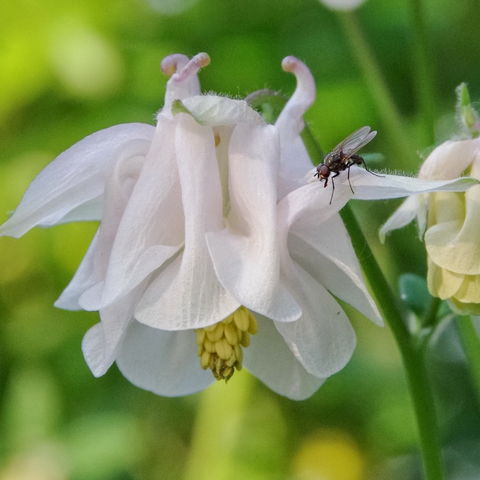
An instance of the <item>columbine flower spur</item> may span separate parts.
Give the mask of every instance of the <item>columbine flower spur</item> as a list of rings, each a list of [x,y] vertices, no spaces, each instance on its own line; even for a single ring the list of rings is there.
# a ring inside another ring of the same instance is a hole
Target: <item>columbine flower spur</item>
[[[296,75],[298,87],[274,125],[268,125],[246,102],[213,95],[201,95],[196,73],[210,62],[206,53],[190,58],[176,54],[163,59],[162,70],[169,75],[164,107],[157,116],[157,127],[138,123],[118,125],[90,135],[67,150],[44,169],[31,184],[14,214],[0,229],[0,235],[20,236],[36,225],[47,226],[73,221],[100,220],[100,226],[75,276],[55,304],[67,310],[98,310],[102,321],[86,332],[82,347],[88,365],[96,376],[103,375],[114,361],[131,383],[165,396],[183,395],[201,390],[216,379],[227,379],[244,366],[277,393],[296,399],[308,398],[327,378],[347,364],[355,345],[354,331],[335,297],[347,302],[379,325],[381,317],[365,286],[349,238],[337,211],[353,196],[360,199],[393,198],[437,189],[464,190],[468,180],[431,181],[388,175],[376,177],[353,165],[349,185],[344,176],[339,176],[331,205],[331,192],[313,177],[314,169],[299,135],[303,127],[302,116],[315,98],[314,80],[306,66],[292,56],[283,60],[283,69]]]

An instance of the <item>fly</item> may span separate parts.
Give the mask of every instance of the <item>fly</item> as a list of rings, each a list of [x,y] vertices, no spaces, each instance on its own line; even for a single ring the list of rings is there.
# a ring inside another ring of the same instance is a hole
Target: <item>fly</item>
[[[329,153],[324,158],[323,163],[317,166],[314,176],[318,177],[320,181],[324,180],[324,188],[326,188],[328,183],[328,179],[331,178],[332,188],[332,194],[329,202],[331,205],[335,188],[334,180],[342,171],[347,170],[347,178],[352,194],[354,192],[350,182],[350,168],[354,165],[363,165],[366,171],[374,175],[379,176],[368,169],[364,159],[355,153],[366,145],[376,136],[377,132],[371,130],[370,126],[364,126],[347,137],[340,143]]]

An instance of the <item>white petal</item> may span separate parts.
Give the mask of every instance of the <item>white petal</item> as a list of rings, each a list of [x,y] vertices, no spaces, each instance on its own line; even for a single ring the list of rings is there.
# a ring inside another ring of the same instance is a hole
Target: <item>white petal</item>
[[[91,287],[84,291],[78,300],[78,304],[85,310],[99,310],[101,306],[101,299],[112,248],[122,216],[138,177],[143,163],[143,158],[137,157],[126,157],[119,160],[115,165],[105,184],[103,219],[98,231],[95,250],[92,252],[93,258],[90,263],[92,270],[90,274]],[[75,283],[72,287],[76,289]]]
[[[98,281],[95,275],[95,267],[94,265],[99,233],[98,229],[84,257],[73,278],[57,300],[54,305],[58,308],[69,310],[81,310],[82,308],[79,303],[79,300],[83,293],[97,283]]]
[[[178,396],[191,394],[201,390],[213,383],[214,379],[210,371],[201,370],[199,361],[194,331],[190,330],[177,332],[169,332],[151,328],[133,321],[128,330],[118,356],[117,361],[118,367],[127,379],[137,386],[163,396]]]
[[[258,323],[258,333],[252,336],[250,346],[244,349],[244,364],[247,369],[275,392],[294,400],[302,400],[309,397],[324,383],[325,379],[319,378],[308,373],[288,348],[284,340],[275,327],[272,321],[259,315],[255,315]]]
[[[305,177],[312,168],[312,163],[300,135],[290,140],[280,134],[280,161],[278,187],[278,195],[280,199],[293,190],[302,186],[305,184]]]
[[[381,242],[384,243],[386,235],[393,230],[399,229],[409,224],[416,217],[417,211],[417,196],[409,196],[400,206],[388,219],[382,226],[379,231],[379,234]]]
[[[336,215],[320,225],[313,222],[297,222],[290,232],[288,241],[289,251],[291,258],[336,297],[351,305],[375,323],[383,325],[381,316],[367,289],[361,273],[359,264],[347,232],[340,217]]]
[[[153,327],[168,330],[182,330],[202,327],[222,320],[241,305],[221,285],[217,279],[207,247],[205,236],[206,231],[220,231],[223,227],[223,221],[221,188],[212,130],[196,123],[188,114],[177,114],[178,124],[175,141],[177,158],[181,185],[185,222],[185,245],[182,255],[178,257],[157,275],[150,285],[138,307],[135,316],[140,322]]]
[[[469,167],[480,152],[480,144],[479,140],[464,140],[462,141],[448,141],[440,145],[434,149],[421,166],[419,173],[419,178],[435,180],[442,179],[453,179],[461,175]]]
[[[94,376],[98,377],[103,375],[110,367],[115,359],[110,357],[109,361],[105,359],[105,335],[101,323],[98,323],[89,329],[83,338],[82,343],[82,349],[86,363],[92,372]]]
[[[279,244],[277,236],[276,201],[276,177],[278,162],[278,144],[274,127],[243,124],[236,127],[230,140],[229,159],[230,201],[229,228],[222,231],[207,234],[207,242],[217,275],[222,284],[241,304],[250,309],[277,321],[293,321],[301,316],[301,310],[291,295],[280,283],[280,265]]]
[[[276,121],[275,125],[279,132],[281,148],[281,157],[279,169],[279,194],[280,198],[304,184],[304,176],[312,167],[312,163],[301,139],[300,134],[304,127],[303,115],[315,100],[316,92],[315,82],[311,73],[306,65],[294,57],[289,56],[283,60],[282,66],[285,71],[291,72],[296,76],[297,87],[294,93],[287,103]]]
[[[248,105],[247,101],[241,100],[235,100],[230,98],[213,95],[205,95],[201,96],[192,96],[184,99],[182,103],[192,114],[197,121],[203,125],[212,126],[219,126],[234,125],[240,123],[263,124],[265,123],[260,115]]]
[[[162,60],[161,67],[163,72],[171,77],[167,83],[165,98],[165,103],[161,113],[166,116],[171,116],[170,108],[174,100],[181,100],[191,96],[200,94],[200,86],[197,74],[200,68],[209,64],[210,60],[207,54],[201,53],[189,60],[187,56],[180,54],[169,55]]]
[[[143,291],[145,285],[141,285],[120,301],[100,311],[101,322],[90,329],[85,336],[82,343],[82,349],[87,363],[95,376],[100,376],[104,374],[115,360],[121,344],[126,334],[129,325],[133,320],[133,313],[135,306]]]
[[[282,335],[292,352],[310,374],[321,378],[329,377],[344,367],[351,357],[356,341],[354,332],[345,314],[339,305],[320,283],[296,264],[287,265],[285,261],[285,269],[286,281],[290,290],[294,294],[302,308],[303,316],[295,322],[284,323],[276,322],[275,326]]]
[[[326,189],[320,181],[314,181],[292,191],[288,195],[281,199],[278,205],[278,218],[287,232],[295,222],[306,218],[310,221],[319,224],[326,221],[334,215],[345,205],[352,195],[350,189],[347,184],[336,185],[332,195],[331,185],[329,183]]]
[[[65,290],[57,300],[54,306],[70,310],[84,309],[89,310],[98,310],[101,306],[101,300],[108,263],[112,246],[122,214],[143,163],[136,157],[120,159],[115,165],[106,182],[104,198],[103,202],[105,211],[104,218],[92,241],[90,246],[75,275]]]
[[[303,129],[304,125],[303,116],[306,110],[311,106],[315,99],[316,95],[316,91],[315,82],[311,73],[307,66],[295,57],[289,56],[282,60],[282,68],[286,71],[294,74],[297,81],[297,87],[294,93],[285,106],[278,118],[275,124],[279,131],[280,135],[290,140],[297,137]]]
[[[354,191],[353,199],[367,200],[397,198],[419,193],[438,191],[464,191],[477,183],[476,179],[462,178],[450,180],[425,180],[417,178],[394,175],[387,175],[377,176],[359,167],[352,166],[350,176],[351,184]],[[343,184],[348,183],[344,175],[341,181]]]
[[[90,200],[79,206],[71,211],[55,224],[60,224],[81,221],[97,221],[101,220],[103,211],[103,196],[101,195],[97,197]],[[42,222],[42,226],[46,226],[46,224]]]
[[[120,158],[142,156],[146,154],[154,130],[152,126],[143,124],[123,124],[99,131],[85,138],[60,155],[52,162],[33,180],[12,217],[0,227],[0,234],[18,237],[37,225],[51,225],[63,222],[67,215],[84,204],[98,198],[103,193],[106,174]]]
[[[419,239],[422,240],[427,227],[428,213],[429,203],[431,196],[427,194],[420,194],[415,196],[417,205],[417,223]]]
[[[175,159],[174,142],[175,128],[174,121],[159,117],[156,133],[140,174],[124,212],[115,237],[109,261],[102,301],[103,306],[110,304],[118,297],[127,293],[178,251],[183,244],[184,234],[184,222],[179,178]]]

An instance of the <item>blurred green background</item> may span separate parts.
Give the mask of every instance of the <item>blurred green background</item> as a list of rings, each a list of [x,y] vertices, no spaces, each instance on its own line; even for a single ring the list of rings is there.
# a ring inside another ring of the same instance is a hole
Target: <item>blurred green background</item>
[[[60,311],[52,305],[75,271],[97,227],[93,224],[70,224],[46,230],[36,229],[21,239],[0,238],[0,480],[111,480],[196,478],[200,479],[317,480],[421,479],[415,425],[398,353],[387,328],[381,329],[352,314],[359,341],[353,360],[307,401],[296,403],[276,395],[244,373],[234,377],[227,387],[218,385],[203,394],[178,399],[162,398],[133,387],[113,368],[103,377],[95,380],[84,363],[79,345],[84,332],[98,320],[95,313]],[[359,126],[370,125],[380,133],[369,149],[384,154],[384,162],[374,166],[395,170],[400,163],[414,173],[421,161],[395,158],[368,86],[355,62],[337,16],[314,0],[85,0],[78,2],[55,0],[0,0],[0,219],[5,220],[36,173],[66,147],[98,129],[124,122],[153,122],[153,115],[162,105],[166,79],[159,71],[159,62],[165,54],[209,52],[213,63],[200,74],[203,89],[240,97],[263,87],[291,94],[295,78],[281,71],[280,62],[285,55],[296,55],[311,67],[317,82],[318,98],[306,117],[317,140],[328,149]],[[425,2],[435,93],[436,141],[444,140],[455,131],[454,88],[462,81],[468,82],[473,99],[480,98],[480,42],[476,41],[480,16],[477,0],[430,0]],[[453,326],[448,325],[440,333],[430,355],[430,370],[435,384],[449,479],[480,479],[480,410]],[[412,28],[412,2],[368,0],[357,17],[375,53],[415,151],[423,155],[431,145],[422,132],[422,115],[418,107],[413,59],[416,46]],[[375,232],[398,202],[375,203],[375,216],[366,202],[354,206],[393,285],[399,272],[425,273],[424,253],[413,226],[393,234],[384,246],[379,246]],[[227,416],[231,421],[214,422]]]

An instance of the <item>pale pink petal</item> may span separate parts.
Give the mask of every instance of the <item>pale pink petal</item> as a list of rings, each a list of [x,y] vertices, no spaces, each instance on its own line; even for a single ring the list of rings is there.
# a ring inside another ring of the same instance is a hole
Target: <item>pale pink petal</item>
[[[55,159],[33,180],[12,217],[0,227],[0,234],[18,237],[37,225],[48,226],[64,222],[70,213],[76,211],[74,218],[84,218],[78,209],[83,205],[96,201],[103,194],[106,178],[113,165],[121,159],[136,157],[142,158],[147,153],[154,130],[152,126],[144,124],[123,124],[99,131],[78,142]],[[90,219],[88,214],[85,219]]]
[[[271,389],[277,393],[294,400],[302,400],[309,397],[324,383],[325,379],[314,376],[308,373],[287,346],[283,338],[276,329],[272,321],[259,315],[255,315],[258,323],[258,334],[251,336],[251,345],[244,349],[244,364],[247,369]]]
[[[218,231],[223,229],[223,219],[221,189],[212,129],[198,124],[189,114],[178,114],[175,119],[178,123],[176,131],[175,144],[181,186],[185,223],[185,246],[181,255],[159,272],[151,283],[136,310],[135,317],[146,325],[165,330],[182,330],[202,327],[219,321],[225,318],[241,305],[226,291],[217,279],[207,247],[205,236],[206,231]]]
[[[207,242],[217,275],[223,286],[243,305],[251,310],[278,321],[291,321],[297,319],[301,314],[300,308],[290,294],[280,283],[280,262],[276,212],[276,185],[278,161],[278,145],[274,127],[243,124],[236,127],[230,139],[229,158],[230,211],[228,219],[228,228],[220,232],[207,233]]]

